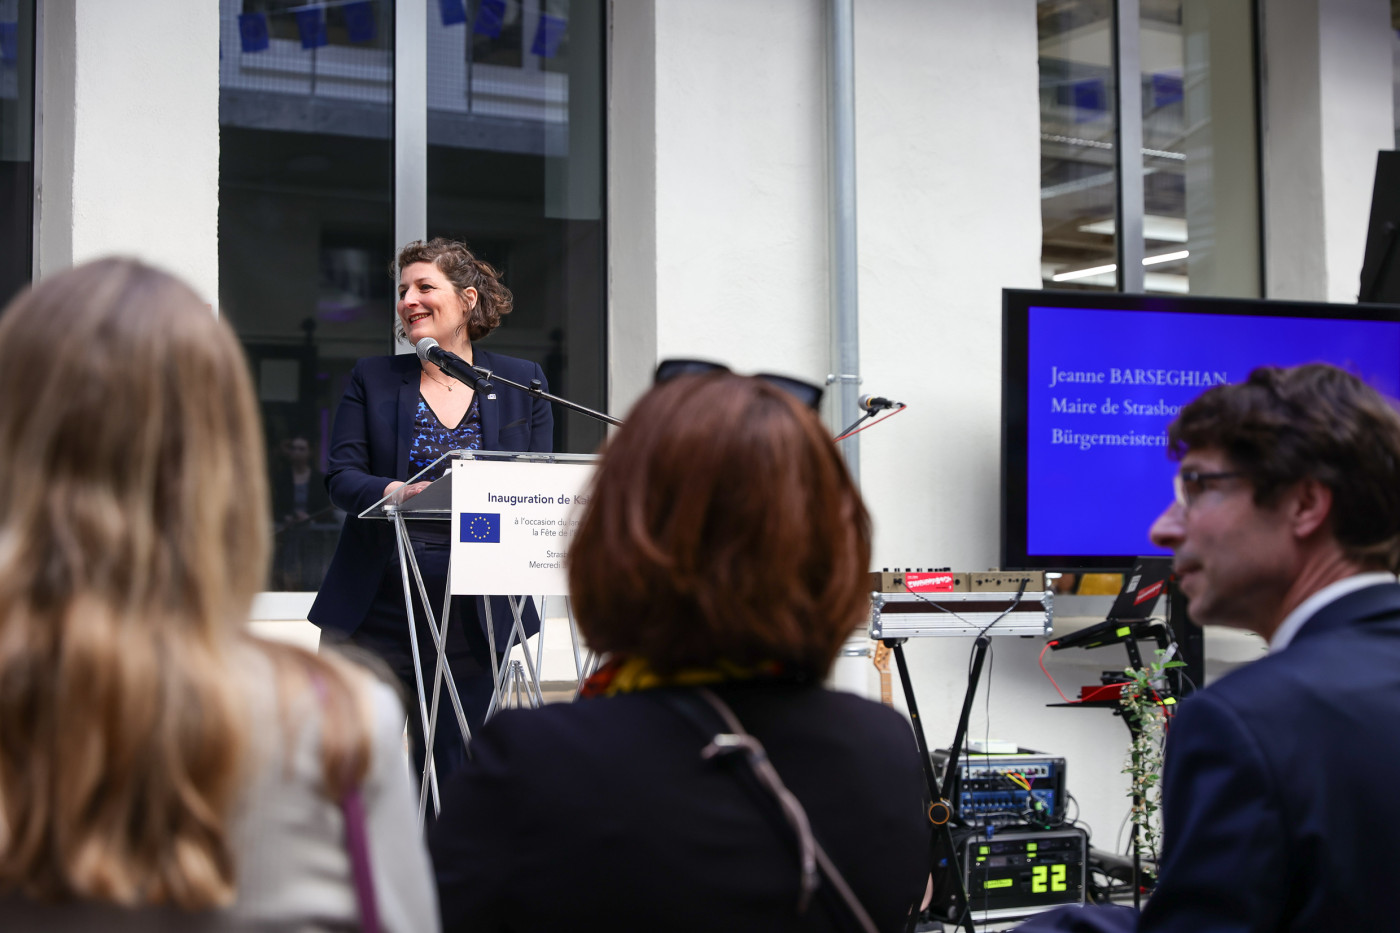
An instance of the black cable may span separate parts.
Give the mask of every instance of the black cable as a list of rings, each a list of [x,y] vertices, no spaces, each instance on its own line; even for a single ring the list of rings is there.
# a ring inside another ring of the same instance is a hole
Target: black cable
[[[842,431],[835,435],[835,439],[841,439],[848,435],[863,422],[871,418],[875,417],[875,412],[867,410],[854,422]]]
[[[1021,602],[1028,583],[1030,579],[1026,578],[1021,580],[1021,584],[1010,606],[999,615],[978,633],[979,638],[986,634],[989,630],[1013,611]]]
[[[909,591],[911,595],[937,609],[951,615],[959,621],[972,628],[973,624],[954,611],[939,603],[930,600],[922,594],[914,591]]]
[[[1165,620],[1153,620],[1161,622],[1168,635],[1169,641],[1173,649],[1173,658],[1184,661],[1184,657],[1174,630]],[[1193,692],[1202,689],[1188,676],[1186,667],[1176,669],[1182,681],[1190,686]]]

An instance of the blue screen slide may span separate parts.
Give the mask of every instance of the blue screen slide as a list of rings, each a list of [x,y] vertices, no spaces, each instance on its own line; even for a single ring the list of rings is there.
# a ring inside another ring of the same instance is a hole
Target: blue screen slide
[[[1033,307],[1029,308],[1027,427],[1027,552],[1032,555],[1130,555],[1167,553],[1151,545],[1147,536],[1152,521],[1172,502],[1171,478],[1177,467],[1167,456],[1166,429],[1181,407],[1215,384],[1243,381],[1255,366],[1329,362],[1354,373],[1392,399],[1400,395],[1400,322],[1310,318]]]

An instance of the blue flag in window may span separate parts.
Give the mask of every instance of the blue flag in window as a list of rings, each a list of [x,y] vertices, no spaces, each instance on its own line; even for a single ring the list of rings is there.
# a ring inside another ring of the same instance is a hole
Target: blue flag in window
[[[0,59],[11,62],[17,61],[17,22],[0,22]]]
[[[1106,115],[1108,105],[1106,84],[1102,78],[1091,78],[1074,82],[1072,86],[1072,97],[1075,110],[1074,122],[1079,123],[1096,120]]]
[[[376,37],[376,23],[371,0],[357,0],[342,5],[342,12],[346,26],[349,40],[354,43],[364,43],[373,41]]]
[[[500,513],[461,513],[460,524],[460,541],[464,543],[500,543]]]
[[[467,19],[466,9],[463,0],[440,0],[441,21],[444,27],[465,23]]]
[[[1183,100],[1183,78],[1174,75],[1157,73],[1151,76],[1151,84],[1154,108],[1162,108]]]
[[[532,54],[546,58],[552,58],[558,53],[558,48],[567,28],[567,19],[546,14],[541,14],[531,50]]]
[[[267,50],[269,46],[269,34],[267,21],[265,13],[241,13],[238,18],[242,53],[254,53]]]
[[[503,28],[505,11],[505,0],[481,0],[477,13],[473,29],[474,33],[494,39],[499,38]]]
[[[325,11],[323,7],[317,6],[299,9],[294,11],[301,42],[301,47],[306,50],[324,46],[328,44],[326,28]]]

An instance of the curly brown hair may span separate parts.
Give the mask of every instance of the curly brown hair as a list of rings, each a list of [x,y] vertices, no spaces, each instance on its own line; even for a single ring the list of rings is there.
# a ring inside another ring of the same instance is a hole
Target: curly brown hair
[[[465,291],[469,288],[476,289],[477,301],[469,308],[465,324],[468,339],[474,342],[490,334],[501,322],[501,318],[513,309],[513,294],[500,280],[501,272],[474,254],[463,242],[438,237],[427,241],[413,241],[401,249],[391,270],[396,277],[404,267],[417,263],[432,263],[450,281],[465,304]],[[395,334],[400,340],[405,339],[402,321],[395,321]]]
[[[1395,572],[1400,566],[1400,415],[1390,402],[1356,376],[1327,364],[1308,364],[1290,368],[1259,367],[1242,383],[1213,387],[1184,408],[1169,428],[1169,451],[1177,460],[1193,449],[1214,448],[1224,453],[1232,465],[1247,474],[1254,485],[1254,501],[1261,506],[1273,505],[1283,491],[1302,479],[1314,479],[1333,492],[1332,532],[1348,556],[1362,564]]]
[[[866,575],[871,551],[871,521],[840,454],[815,414],[792,396],[761,379],[719,372],[675,377],[649,391],[605,446],[581,523],[568,551],[569,586],[578,625],[594,651],[643,657],[661,674],[725,661],[744,666],[780,661],[790,672],[821,678],[870,606]]]

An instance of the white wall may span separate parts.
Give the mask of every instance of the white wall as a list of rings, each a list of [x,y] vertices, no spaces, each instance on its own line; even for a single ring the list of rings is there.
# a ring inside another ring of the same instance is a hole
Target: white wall
[[[1262,5],[1265,65],[1263,142],[1267,297],[1352,302],[1357,298],[1377,152],[1394,148],[1393,71],[1389,4],[1384,0],[1267,0]]]
[[[957,5],[890,0],[856,6],[856,64],[862,390],[905,401],[910,409],[862,436],[862,488],[876,524],[875,566],[996,567],[999,549],[1001,288],[1039,288],[1040,226],[1038,50],[1034,7],[1013,0]],[[1068,781],[1099,846],[1113,848],[1112,833],[1128,808],[1121,766],[1128,731],[1106,711],[1048,709],[1059,698],[1036,666],[1042,639],[996,638],[971,720],[973,737],[991,736],[1067,758]],[[971,638],[912,639],[905,647],[928,740],[934,747],[950,745],[965,693]],[[1100,668],[1124,665],[1127,659],[1068,652],[1052,659],[1067,692],[1097,681]]]
[[[39,274],[112,253],[137,256],[186,278],[211,304],[217,296],[219,16],[217,4],[174,0],[44,0],[42,30]]]
[[[907,0],[856,4],[855,39],[861,389],[908,402],[908,411],[862,435],[862,485],[876,525],[875,565],[986,568],[997,561],[1000,404],[1000,289],[1039,286],[1040,227],[1037,44],[1034,8],[1015,0],[953,5]],[[702,5],[661,0],[614,0],[610,115],[613,410],[622,411],[646,385],[656,359],[670,355],[712,357],[744,370],[778,370],[819,379],[828,372],[826,5],[803,0],[713,0]],[[1045,709],[1057,696],[1035,666],[1041,640],[997,639],[991,670],[991,734],[1070,758],[1071,785],[1089,823],[1110,837],[1127,809],[1121,766],[1127,731],[1108,714]],[[951,742],[965,683],[969,639],[921,639],[906,647],[929,740],[934,747]],[[1054,658],[1073,690],[1124,659]],[[841,660],[840,681],[875,684],[868,660]],[[987,731],[986,705],[978,698],[974,735]]]
[[[654,0],[611,0],[608,13],[611,44],[607,82],[608,110],[608,310],[609,410],[620,415],[646,388],[657,360],[656,191],[657,162],[656,109],[656,20]]]

